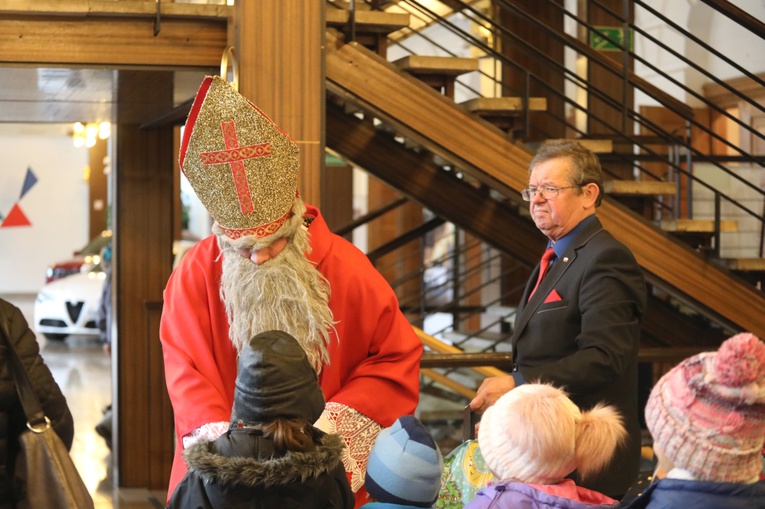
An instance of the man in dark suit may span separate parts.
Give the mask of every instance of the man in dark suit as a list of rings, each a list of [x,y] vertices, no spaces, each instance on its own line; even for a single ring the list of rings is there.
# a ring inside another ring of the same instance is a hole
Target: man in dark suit
[[[597,157],[577,142],[552,142],[542,145],[530,164],[529,187],[522,192],[536,226],[549,238],[548,246],[555,252],[551,265],[535,290],[540,270],[539,265],[530,277],[517,311],[512,342],[515,366],[512,374],[485,379],[469,406],[480,414],[505,393],[526,382],[539,381],[563,388],[580,408],[589,409],[600,401],[619,408],[629,435],[627,443],[619,449],[610,465],[599,476],[583,480],[582,485],[618,499],[636,479],[639,470],[641,436],[638,417],[637,356],[641,322],[646,303],[646,289],[643,275],[632,253],[603,228],[594,211],[602,199],[602,171]]]

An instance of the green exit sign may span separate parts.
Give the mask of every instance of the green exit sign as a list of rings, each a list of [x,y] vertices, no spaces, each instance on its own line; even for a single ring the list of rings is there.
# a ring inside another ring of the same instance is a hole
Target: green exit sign
[[[625,44],[624,32],[621,27],[611,27],[599,26],[594,28],[623,47],[627,47],[630,51],[634,51],[634,33],[632,29],[628,30],[629,38],[628,44]],[[619,47],[598,33],[590,31],[590,46],[596,50],[605,51],[622,51]]]

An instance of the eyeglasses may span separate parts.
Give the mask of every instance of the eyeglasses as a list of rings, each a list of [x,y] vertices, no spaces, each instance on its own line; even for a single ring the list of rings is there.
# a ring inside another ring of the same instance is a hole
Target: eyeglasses
[[[527,188],[522,190],[521,194],[524,201],[531,201],[539,192],[544,200],[551,200],[557,198],[561,189],[580,188],[583,184],[561,187],[544,186]]]

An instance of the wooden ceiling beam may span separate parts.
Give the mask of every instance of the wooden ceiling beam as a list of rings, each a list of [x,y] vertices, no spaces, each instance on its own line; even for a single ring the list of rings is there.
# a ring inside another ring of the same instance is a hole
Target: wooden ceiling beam
[[[83,12],[74,8],[84,2],[62,2],[61,9],[55,10],[59,2],[46,2],[33,11],[18,12],[5,8],[8,3],[0,1],[0,45],[3,49],[0,59],[0,65],[99,66],[118,68],[206,68],[219,65],[222,53],[227,44],[227,10],[215,5],[216,10],[202,9],[171,10],[162,7],[159,18],[147,10],[147,4],[154,6],[155,2],[87,2],[92,6],[100,6],[100,10]],[[102,4],[114,5],[113,11],[106,11]],[[134,9],[127,9],[133,3]]]

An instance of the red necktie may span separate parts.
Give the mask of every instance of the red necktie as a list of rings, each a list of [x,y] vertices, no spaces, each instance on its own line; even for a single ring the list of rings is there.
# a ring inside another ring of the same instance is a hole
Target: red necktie
[[[550,260],[555,257],[555,253],[552,247],[548,247],[544,253],[541,259],[539,273],[537,281],[535,286],[529,296],[529,301],[537,289],[539,285],[549,268],[550,264]]]

